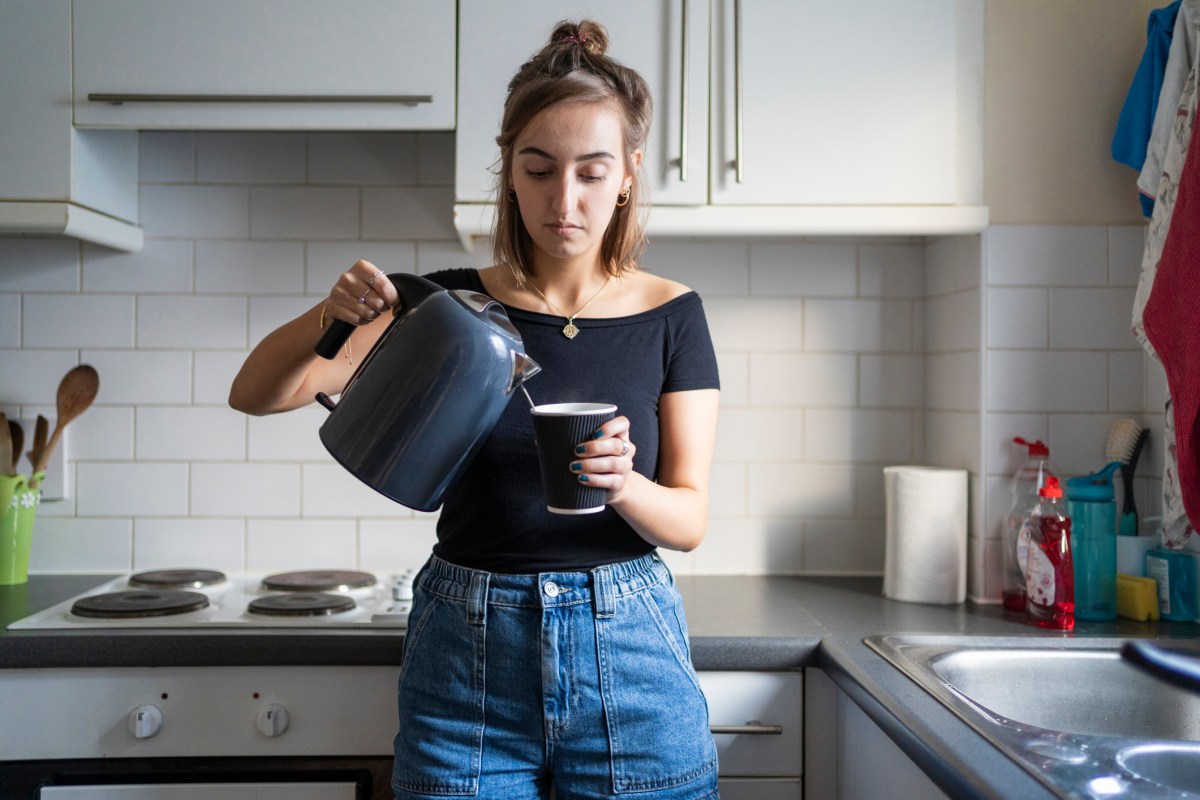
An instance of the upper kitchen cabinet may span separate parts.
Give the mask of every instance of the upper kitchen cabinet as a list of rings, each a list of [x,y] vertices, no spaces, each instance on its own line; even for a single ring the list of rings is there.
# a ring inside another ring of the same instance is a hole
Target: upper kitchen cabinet
[[[464,242],[490,231],[490,168],[499,156],[495,143],[506,84],[521,62],[541,47],[555,20],[590,16],[610,29],[613,56],[644,74],[655,96],[655,125],[646,155],[653,205],[648,232],[658,235],[944,235],[977,232],[987,226],[982,177],[983,0],[858,0],[853,4],[816,0],[659,0],[655,2],[560,2],[529,0],[498,5],[481,0],[460,0],[460,77],[456,223]]]
[[[455,4],[447,0],[254,0],[191,0],[183,4],[153,0],[73,0],[74,119],[76,126],[138,129],[449,130],[455,126]]]

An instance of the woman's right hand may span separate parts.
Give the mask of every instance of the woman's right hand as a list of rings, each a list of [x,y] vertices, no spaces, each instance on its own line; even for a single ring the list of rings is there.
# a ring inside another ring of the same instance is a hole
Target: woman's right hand
[[[399,303],[399,296],[394,286],[384,273],[369,261],[359,260],[338,278],[325,303],[326,319],[338,319],[359,327],[375,320],[385,311],[396,308]]]

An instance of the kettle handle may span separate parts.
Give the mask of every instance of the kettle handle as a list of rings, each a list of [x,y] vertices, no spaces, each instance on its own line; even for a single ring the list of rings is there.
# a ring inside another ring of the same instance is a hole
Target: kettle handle
[[[437,292],[443,291],[443,287],[425,278],[405,273],[393,273],[385,276],[392,282],[400,296],[400,303],[393,314],[397,316],[416,307],[429,296]],[[350,323],[335,319],[331,323],[314,348],[316,354],[328,360],[334,358],[353,332],[356,326]]]

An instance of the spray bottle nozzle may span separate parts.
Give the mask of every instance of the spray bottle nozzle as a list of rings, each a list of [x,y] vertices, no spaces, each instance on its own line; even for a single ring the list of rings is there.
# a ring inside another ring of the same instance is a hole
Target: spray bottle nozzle
[[[1049,457],[1049,448],[1043,441],[1039,440],[1031,442],[1021,437],[1014,437],[1013,442],[1018,444],[1027,448],[1029,456],[1034,457]]]

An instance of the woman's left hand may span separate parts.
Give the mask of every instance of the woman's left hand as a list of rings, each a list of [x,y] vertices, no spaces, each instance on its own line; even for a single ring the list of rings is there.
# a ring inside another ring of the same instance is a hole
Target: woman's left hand
[[[607,422],[597,431],[592,439],[578,444],[575,451],[578,460],[571,462],[571,469],[582,483],[607,490],[606,502],[611,503],[618,499],[632,470],[636,447],[630,440],[630,423],[627,417],[619,416]]]

